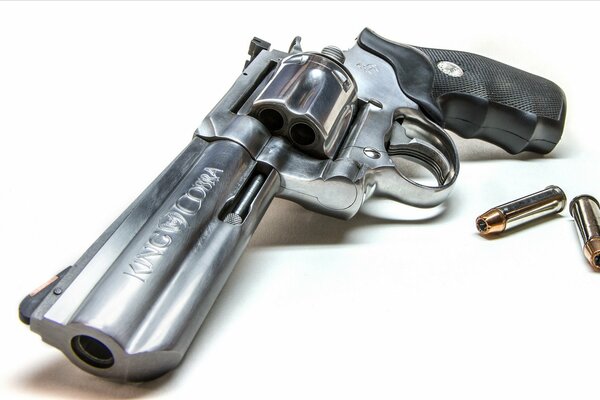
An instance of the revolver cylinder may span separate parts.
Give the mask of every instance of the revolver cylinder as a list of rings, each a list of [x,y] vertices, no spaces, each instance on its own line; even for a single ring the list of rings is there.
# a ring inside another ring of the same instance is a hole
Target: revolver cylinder
[[[356,107],[357,95],[356,83],[346,68],[332,56],[328,56],[318,53],[298,53],[283,59],[273,76],[254,101],[250,113],[258,119],[274,134],[288,137],[292,143],[302,151],[319,158],[333,158],[349,126]]]

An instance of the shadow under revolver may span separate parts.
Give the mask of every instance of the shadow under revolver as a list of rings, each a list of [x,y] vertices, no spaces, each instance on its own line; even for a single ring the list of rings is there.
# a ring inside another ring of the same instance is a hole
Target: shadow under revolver
[[[70,362],[61,354],[57,354],[53,359],[28,372],[17,379],[16,385],[25,388],[29,391],[37,392],[45,396],[55,396],[59,398],[88,399],[103,399],[107,398],[124,399],[140,398],[154,392],[171,379],[171,373],[151,382],[138,384],[113,382],[90,374],[81,370]]]
[[[370,226],[385,225],[412,225],[429,223],[433,221],[447,218],[451,215],[449,204],[450,200],[439,206],[429,209],[421,209],[382,199],[372,199],[365,203],[358,214],[349,220],[342,220],[307,210],[292,202],[275,198],[256,231],[250,243],[250,247],[260,247],[294,245],[326,245],[343,243],[346,237],[351,231]]]
[[[449,132],[458,152],[460,162],[473,162],[482,161],[505,160],[519,160],[524,161],[546,159],[557,159],[568,158],[574,151],[572,148],[560,142],[556,148],[548,154],[543,155],[531,152],[525,152],[517,154],[511,154],[496,145],[477,139],[465,139],[451,132]]]

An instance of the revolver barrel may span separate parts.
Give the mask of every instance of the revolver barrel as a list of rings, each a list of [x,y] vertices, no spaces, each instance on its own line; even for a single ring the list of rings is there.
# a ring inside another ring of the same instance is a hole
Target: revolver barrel
[[[184,151],[62,278],[48,295],[30,317],[31,328],[47,342],[63,351],[76,365],[95,374],[119,380],[137,381],[155,378],[174,368],[181,360],[279,187],[278,172],[261,168],[243,147],[231,141],[206,142],[196,137]]]

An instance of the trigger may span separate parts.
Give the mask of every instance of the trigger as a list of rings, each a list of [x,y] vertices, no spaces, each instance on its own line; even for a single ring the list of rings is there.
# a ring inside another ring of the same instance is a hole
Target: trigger
[[[407,144],[409,144],[411,140],[406,134],[406,130],[398,121],[394,121],[392,127],[389,145],[389,147],[397,146]]]

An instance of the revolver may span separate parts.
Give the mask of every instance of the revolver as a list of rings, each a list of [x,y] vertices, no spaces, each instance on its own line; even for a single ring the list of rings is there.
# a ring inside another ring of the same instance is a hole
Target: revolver
[[[453,187],[460,169],[456,147],[446,129],[466,138],[476,138],[493,143],[512,154],[528,151],[543,154],[550,152],[560,140],[565,121],[566,107],[564,92],[553,82],[479,55],[464,52],[418,47],[391,42],[364,28],[349,51],[329,46],[318,52],[303,51],[297,36],[287,52],[271,50],[268,42],[254,37],[242,74],[196,130],[190,143],[74,264],[24,298],[19,307],[19,317],[47,343],[61,350],[75,365],[95,375],[121,381],[142,381],[154,379],[174,369],[183,357],[275,195],[296,202],[307,209],[346,220],[354,216],[366,200],[373,197],[391,199],[415,207],[432,207],[444,202]],[[431,184],[418,183],[403,167],[412,161],[422,165],[436,180]]]

